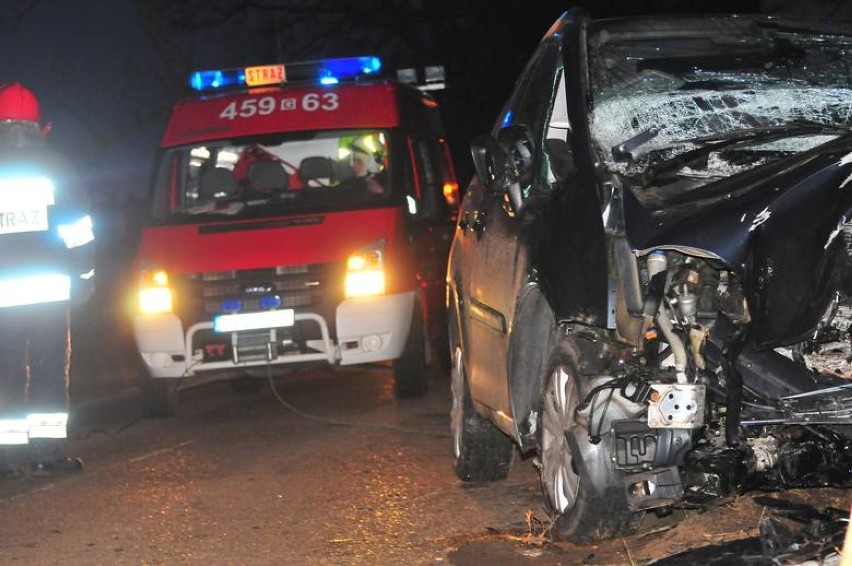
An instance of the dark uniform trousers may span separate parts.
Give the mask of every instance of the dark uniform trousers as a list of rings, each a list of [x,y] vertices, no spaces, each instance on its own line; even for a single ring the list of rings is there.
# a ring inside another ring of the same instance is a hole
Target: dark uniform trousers
[[[31,463],[52,463],[64,458],[67,441],[67,426],[69,403],[68,396],[70,353],[69,306],[66,302],[4,308],[0,308],[0,451],[7,467],[23,467],[28,457]]]

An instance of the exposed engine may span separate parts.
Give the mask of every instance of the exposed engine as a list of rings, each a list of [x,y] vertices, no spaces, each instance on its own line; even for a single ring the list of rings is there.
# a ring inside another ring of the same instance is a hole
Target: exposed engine
[[[640,276],[645,296],[646,321],[644,329],[644,348],[626,358],[622,352],[614,379],[599,379],[580,407],[579,416],[588,422],[590,438],[599,441],[611,429],[616,466],[628,475],[632,511],[671,505],[704,506],[748,490],[834,485],[852,486],[852,383],[849,379],[852,308],[845,294],[838,294],[811,339],[776,350],[755,350],[747,340],[751,317],[741,281],[714,261],[689,256],[679,252],[656,250],[641,259]]]

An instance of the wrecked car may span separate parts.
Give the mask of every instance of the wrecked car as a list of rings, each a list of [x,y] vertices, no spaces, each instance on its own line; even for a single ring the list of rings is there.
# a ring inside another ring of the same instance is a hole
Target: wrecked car
[[[516,451],[536,459],[545,503],[562,538],[589,542],[637,530],[646,512],[665,514],[676,508],[705,508],[747,491],[852,484],[852,364],[850,360],[852,264],[852,28],[836,24],[757,16],[658,17],[592,21],[580,10],[567,11],[544,36],[489,135],[474,139],[471,150],[477,173],[466,193],[454,238],[447,272],[452,381],[451,435],[454,471],[465,482],[505,479]]]

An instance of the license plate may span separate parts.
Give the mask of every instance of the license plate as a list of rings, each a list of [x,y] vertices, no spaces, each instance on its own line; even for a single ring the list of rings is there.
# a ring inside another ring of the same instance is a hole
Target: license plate
[[[234,332],[246,330],[253,330],[274,328],[281,327],[290,327],[294,325],[295,314],[293,309],[282,309],[284,310],[263,311],[263,312],[220,315],[214,317],[214,331],[219,332]]]
[[[25,232],[48,231],[47,206],[13,210],[0,210],[0,234],[22,233]]]

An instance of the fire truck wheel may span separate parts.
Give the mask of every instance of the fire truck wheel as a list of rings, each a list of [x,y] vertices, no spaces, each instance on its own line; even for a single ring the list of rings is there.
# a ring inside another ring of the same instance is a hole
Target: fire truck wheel
[[[181,380],[178,378],[155,378],[144,376],[142,382],[142,394],[145,412],[149,417],[170,417],[175,415],[177,407],[179,385]]]
[[[415,303],[415,307],[413,311],[410,332],[402,355],[394,363],[395,394],[397,398],[406,398],[421,397],[426,394],[428,387],[428,377],[426,359],[426,340],[422,313],[419,303]]]
[[[436,368],[440,376],[445,377],[450,375],[452,364],[452,355],[449,344],[449,336],[447,332],[447,320],[445,312],[437,315],[430,313],[434,320],[430,319],[430,333],[431,355],[428,361],[429,365]]]
[[[439,376],[446,377],[450,376],[451,362],[451,354],[449,346],[447,311],[446,300],[446,286],[433,285],[434,289],[426,295],[426,328],[428,332],[428,340],[427,365],[435,370]]]

